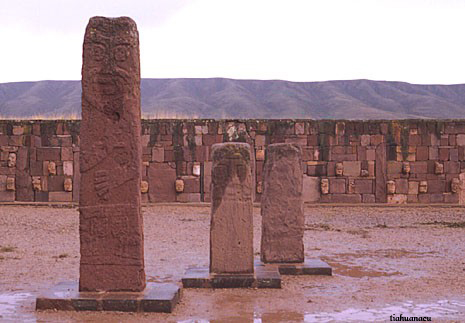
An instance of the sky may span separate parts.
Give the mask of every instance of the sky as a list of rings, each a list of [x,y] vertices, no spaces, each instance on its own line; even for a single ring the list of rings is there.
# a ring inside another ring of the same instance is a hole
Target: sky
[[[146,78],[199,78],[220,77],[242,79],[277,79],[301,82],[360,79],[398,81],[421,84],[452,84],[465,83],[465,0],[124,0],[14,0],[0,0],[0,38],[3,42],[0,58],[0,83],[9,82],[47,80],[77,80],[81,79],[82,45],[85,28],[91,16],[129,16],[137,22],[140,38],[141,60],[141,77]]]

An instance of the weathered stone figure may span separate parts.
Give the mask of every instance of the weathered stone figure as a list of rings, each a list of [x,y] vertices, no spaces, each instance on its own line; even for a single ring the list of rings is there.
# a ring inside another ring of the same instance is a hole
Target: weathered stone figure
[[[251,158],[250,146],[245,143],[223,143],[212,145],[212,158],[213,162],[211,190],[212,194],[211,215],[210,250],[210,272],[218,274],[225,273],[254,273],[253,254],[253,196],[252,191],[253,187],[251,170],[250,166]]]
[[[261,204],[262,226],[261,249],[261,260],[266,263],[279,263],[304,262],[304,247],[303,243],[304,227],[304,218],[302,194],[302,185],[303,179],[301,165],[301,147],[295,144],[280,143],[268,145],[266,159],[263,172],[264,180]]]
[[[141,176],[140,73],[138,32],[135,22],[128,17],[114,18],[92,17],[86,29],[83,48],[81,150],[80,161],[81,182],[80,191],[80,245],[81,251],[79,291],[142,291],[145,287],[143,239],[143,226],[140,206],[141,198],[140,190]]]

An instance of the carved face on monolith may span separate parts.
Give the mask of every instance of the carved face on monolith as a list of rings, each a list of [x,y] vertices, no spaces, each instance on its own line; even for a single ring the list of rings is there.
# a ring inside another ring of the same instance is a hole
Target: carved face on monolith
[[[80,290],[116,290],[139,291],[145,288],[142,217],[140,211],[141,154],[140,95],[140,74],[138,33],[135,21],[126,17],[116,18],[94,17],[89,21],[84,39],[82,77],[82,109],[80,166],[81,174],[80,199],[80,235],[81,247]]]

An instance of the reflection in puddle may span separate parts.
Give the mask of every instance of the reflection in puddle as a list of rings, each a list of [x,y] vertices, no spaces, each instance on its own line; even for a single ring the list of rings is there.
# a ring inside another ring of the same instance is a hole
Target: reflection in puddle
[[[330,312],[324,312],[313,314],[305,314],[305,322],[312,322],[316,321],[321,322],[327,322],[336,320],[351,321],[389,321],[391,315],[399,316],[400,314],[411,317],[416,316],[418,317],[423,316],[431,317],[433,319],[445,318],[450,319],[464,317],[465,315],[465,302],[443,300],[435,303],[423,304],[415,304],[412,302],[406,302],[399,305],[393,305],[378,309],[348,309],[338,312],[328,313]]]
[[[24,307],[25,303],[30,302],[33,295],[29,293],[10,293],[6,294],[0,294],[0,321],[5,321],[16,320],[18,317],[18,311],[21,311],[21,308]],[[21,316],[21,322],[36,322],[36,319],[31,315],[23,313]]]
[[[415,304],[410,301],[397,305],[389,305],[383,308],[371,309],[359,309],[351,308],[336,312],[304,313],[281,311],[270,313],[256,313],[252,314],[226,318],[217,320],[197,319],[192,319],[177,321],[181,323],[194,323],[229,322],[252,322],[256,323],[267,322],[321,322],[344,321],[371,321],[390,321],[390,316],[399,317],[400,314],[405,317],[431,317],[432,320],[439,319],[457,319],[465,317],[465,302],[445,300],[441,300],[434,303],[422,304]]]
[[[387,272],[371,270],[363,269],[363,266],[349,266],[338,263],[331,263],[331,265],[335,270],[336,273],[343,276],[354,277],[358,278],[365,277],[379,277],[388,276],[401,275],[401,273],[397,271],[395,272]]]

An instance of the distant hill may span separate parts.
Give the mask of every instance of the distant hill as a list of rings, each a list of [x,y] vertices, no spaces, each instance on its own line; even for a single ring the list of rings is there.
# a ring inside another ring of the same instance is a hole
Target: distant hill
[[[453,85],[417,85],[399,82],[360,80],[316,82],[294,82],[274,80],[238,80],[218,78],[209,79],[143,79],[141,84],[142,98],[142,113],[147,117],[170,117],[227,118],[301,118],[324,119],[385,119],[430,118],[441,119],[465,117],[465,84]],[[0,83],[0,117],[16,117],[20,118],[37,117],[67,117],[72,115],[79,116],[81,107],[81,90],[79,81],[42,81],[38,82]]]

